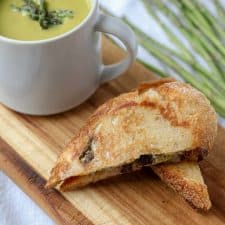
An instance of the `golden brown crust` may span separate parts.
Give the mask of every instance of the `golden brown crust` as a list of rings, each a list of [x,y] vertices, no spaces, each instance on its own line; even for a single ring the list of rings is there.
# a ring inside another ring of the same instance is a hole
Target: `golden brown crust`
[[[124,94],[105,103],[90,117],[86,124],[74,138],[70,142],[64,152],[59,158],[56,166],[52,171],[47,187],[53,187],[59,182],[69,177],[89,174],[107,167],[112,167],[131,162],[142,154],[148,154],[149,151],[177,151],[186,149],[187,151],[198,148],[209,151],[212,147],[213,141],[216,135],[217,123],[216,115],[208,100],[198,91],[186,84],[172,80],[165,80],[141,85],[137,90]],[[97,151],[95,151],[94,159],[90,163],[82,164],[79,159],[90,141],[93,140],[93,144]],[[113,124],[115,119],[116,125]]]
[[[139,93],[140,94],[144,93],[147,90],[151,88],[156,88],[162,85],[168,83],[175,82],[177,81],[173,78],[163,78],[165,79],[155,80],[150,82],[146,82],[139,85],[137,89]]]
[[[183,162],[185,163],[162,165],[153,166],[152,168],[157,175],[161,178],[161,180],[171,188],[177,192],[182,196],[195,208],[200,209],[206,211],[211,208],[211,203],[208,192],[207,187],[204,183],[199,167],[197,163],[190,163]]]

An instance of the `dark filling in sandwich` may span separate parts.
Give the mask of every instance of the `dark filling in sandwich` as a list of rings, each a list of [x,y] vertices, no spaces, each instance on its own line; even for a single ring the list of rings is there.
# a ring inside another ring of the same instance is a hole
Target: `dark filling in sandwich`
[[[165,162],[171,162],[169,163],[179,162],[185,160],[196,161],[200,161],[206,156],[208,152],[206,149],[200,148],[195,148],[197,149],[189,150],[185,150],[177,152],[169,153],[154,154],[154,153],[147,155],[141,155],[140,158],[133,162],[143,165],[143,166],[148,165],[154,165],[159,164]],[[94,152],[92,148],[92,146],[93,138],[90,138],[85,148],[81,154],[79,158],[80,162],[84,164],[90,163],[94,158]]]
[[[154,154],[154,153],[147,155],[142,155],[132,163],[137,164],[142,166],[151,165],[156,165],[165,162],[174,163],[179,162],[185,160],[196,161],[200,161],[206,156],[208,152],[206,149],[200,148],[195,148],[197,149],[189,150],[185,150],[176,152],[168,153]],[[83,151],[79,157],[80,162],[84,164],[87,164],[91,162],[94,158],[94,152],[92,148],[92,144],[95,138],[91,137],[86,145],[86,146]],[[125,171],[129,169],[130,165],[125,165]]]
[[[80,162],[83,162],[81,163],[86,164],[90,162],[94,159],[94,152],[91,146],[93,139],[94,138],[90,138],[90,139],[86,147],[82,153],[81,154],[79,158]]]
[[[68,185],[73,183],[72,187],[81,187],[86,185],[92,183],[111,177],[122,174],[130,173],[134,171],[141,170],[143,167],[156,165],[162,163],[174,163],[186,160],[191,161],[199,161],[207,155],[207,150],[203,149],[195,148],[197,149],[186,151],[182,151],[174,153],[154,154],[145,155],[141,155],[138,159],[130,163],[122,165],[115,167],[111,167],[82,176],[78,176],[67,178],[63,183],[60,188],[64,191],[68,191]],[[81,155],[80,157],[80,161],[85,164],[88,163],[94,159],[94,153],[91,148],[89,143],[89,145]]]
[[[175,163],[186,160],[193,161],[200,161],[206,156],[207,156],[208,151],[205,149],[201,148],[197,148],[193,150],[186,150],[173,153],[152,154],[146,155],[142,155],[132,163],[123,166],[122,172],[123,171],[130,171],[131,168],[133,164],[137,165],[138,166],[142,166],[156,165],[165,162],[171,163]],[[91,139],[82,153],[79,158],[80,161],[84,164],[90,163],[94,158],[94,152],[91,147],[92,139]]]
[[[152,166],[163,163],[175,163],[187,160],[188,161],[200,161],[206,156],[207,156],[208,151],[205,149],[200,148],[196,148],[196,149],[188,151],[182,151],[174,153],[162,154],[161,154],[141,155],[138,159],[131,163],[122,166],[121,171],[122,174],[127,173],[138,170],[146,166]]]

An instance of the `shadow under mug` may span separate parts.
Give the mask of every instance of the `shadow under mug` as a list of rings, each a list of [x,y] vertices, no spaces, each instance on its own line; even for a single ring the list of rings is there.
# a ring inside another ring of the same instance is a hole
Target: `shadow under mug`
[[[93,5],[89,14],[86,18],[79,26],[64,34],[51,39],[36,41],[20,41],[10,39],[0,36],[0,102],[6,106],[16,111],[27,114],[34,115],[46,115],[55,114],[66,111],[80,104],[92,95],[101,84],[114,78],[126,71],[136,58],[137,50],[137,45],[135,36],[132,30],[119,19],[100,13],[98,0],[92,0]],[[102,64],[101,53],[101,32],[108,33],[119,38],[123,43],[127,49],[127,57],[119,63],[107,66]]]

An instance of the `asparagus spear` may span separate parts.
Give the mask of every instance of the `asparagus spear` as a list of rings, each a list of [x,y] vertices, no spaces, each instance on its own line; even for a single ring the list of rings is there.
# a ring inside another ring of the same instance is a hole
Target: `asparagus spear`
[[[158,19],[158,15],[157,14],[154,10],[151,4],[148,3],[150,2],[146,0],[142,0],[142,1],[146,8],[149,14],[150,15],[158,22],[169,38],[171,42],[175,44],[182,52],[185,58],[186,57],[190,59],[192,58],[192,56],[190,52],[179,39],[162,21]]]
[[[216,49],[213,49],[213,50],[217,50],[224,58],[225,56],[225,49],[224,47],[218,39],[217,36],[215,36],[212,29],[208,25],[205,20],[201,17],[198,10],[194,10],[196,9],[191,5],[189,1],[179,1],[182,7],[182,12],[186,12],[185,13],[187,17],[187,21],[189,21],[197,28],[196,30],[201,32],[204,36],[206,40],[206,38],[213,44]],[[212,48],[211,45],[206,45],[211,48],[211,50],[212,52]]]
[[[217,22],[222,26],[223,26],[223,28],[225,27],[221,20],[221,18],[223,18],[225,14],[225,9],[224,7],[220,1],[221,0],[213,0],[213,3],[216,8],[217,12],[217,20],[218,18]]]
[[[212,55],[211,53],[212,51],[217,52],[212,48],[210,48],[211,51],[208,50],[208,43],[204,40],[199,40],[199,35],[198,30],[197,32],[195,27],[193,32],[193,28],[191,29],[184,24],[182,22],[175,14],[175,13],[168,9],[168,8],[165,4],[160,1],[152,1],[151,3],[154,3],[153,7],[154,6],[156,5],[157,7],[153,12],[155,15],[155,11],[159,8],[161,12],[162,12],[170,19],[172,23],[176,25],[184,36],[188,39],[189,42],[192,46],[195,51],[210,65],[211,72],[212,73],[208,75],[216,82],[223,81],[225,77],[221,71],[218,65],[213,62],[214,60],[218,60],[219,56],[215,53],[217,55]],[[161,20],[160,16],[156,17],[157,21]],[[145,4],[150,4],[145,0]],[[192,56],[193,60],[194,56]],[[152,4],[151,5],[152,8]]]
[[[219,36],[220,41],[224,41],[225,39],[225,33],[224,29],[221,29],[221,25],[215,16],[215,15],[212,14],[207,7],[204,6],[201,2],[193,0],[191,0],[191,2],[197,9],[208,23],[211,28],[215,34]],[[225,12],[224,10],[224,14],[225,16]]]
[[[208,39],[201,34],[197,28],[193,26],[191,22],[184,16],[186,15],[182,15],[183,17],[182,21],[179,20],[178,16],[166,8],[164,7],[165,8],[160,8],[171,20],[179,29],[192,45],[193,49],[206,60],[212,71],[214,76],[216,76],[221,79],[222,83],[223,82],[225,77],[223,73],[220,69],[220,66],[216,63],[215,62],[220,60],[222,56],[219,53],[211,44]],[[223,63],[220,64],[224,64],[223,60],[219,61]]]
[[[225,63],[221,58],[225,56],[222,53],[213,43],[210,38],[205,35],[205,34],[201,32],[203,26],[199,26],[197,23],[193,23],[193,19],[192,21],[188,16],[192,11],[188,13],[184,13],[188,10],[183,10],[179,12],[183,12],[182,15],[183,20],[185,21],[187,25],[182,25],[188,32],[184,35],[189,38],[189,42],[191,43],[194,37],[197,37],[196,41],[200,42],[194,47],[195,49],[197,45],[198,50],[196,51],[199,51],[199,47],[203,46],[202,47],[205,52],[205,53],[200,52],[206,57],[208,63],[213,70],[214,74],[216,74],[221,77],[222,80],[225,80],[225,77],[223,73],[220,68],[222,68],[215,62],[219,60],[225,67]],[[181,3],[185,1],[178,2],[174,0],[175,4],[178,5],[183,4]],[[173,22],[175,23],[175,21],[173,18]],[[198,18],[194,19],[197,20],[197,19]],[[208,28],[204,29],[207,30],[207,29]]]

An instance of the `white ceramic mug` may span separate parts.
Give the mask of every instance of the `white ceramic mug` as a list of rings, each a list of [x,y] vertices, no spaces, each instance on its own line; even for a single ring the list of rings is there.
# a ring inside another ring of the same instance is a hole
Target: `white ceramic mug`
[[[89,14],[83,22],[72,30],[59,36],[50,39],[38,41],[19,41],[10,39],[0,36],[0,102],[10,108],[19,112],[34,115],[47,115],[59,113],[70,109],[80,104],[94,93],[100,84],[110,80],[125,72],[135,59],[137,51],[137,45],[134,33],[128,26],[118,19],[102,14],[99,10],[99,5],[98,0],[92,0],[93,5]],[[106,66],[102,64],[101,57],[101,32],[112,34],[119,38],[124,44],[128,50],[127,58],[117,64]]]

